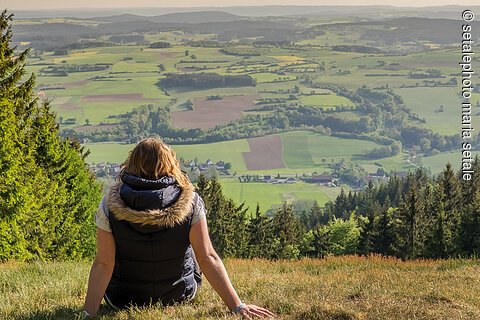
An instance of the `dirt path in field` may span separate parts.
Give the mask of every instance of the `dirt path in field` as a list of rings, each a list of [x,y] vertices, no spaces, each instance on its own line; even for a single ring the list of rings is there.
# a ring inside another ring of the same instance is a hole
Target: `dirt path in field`
[[[62,103],[64,104],[59,104],[59,108],[62,110],[78,110],[82,108],[76,103]]]
[[[120,126],[117,124],[104,124],[102,125],[85,125],[79,126],[74,128],[75,131],[83,132],[90,131],[105,130],[112,129]]]
[[[129,94],[115,94],[93,95],[87,95],[82,98],[83,103],[84,102],[113,102],[111,101],[117,102],[128,101],[149,100],[153,100],[151,99],[144,99],[142,93],[131,93]]]
[[[198,128],[205,129],[212,128],[218,125],[225,124],[231,121],[239,119],[243,116],[242,111],[255,108],[255,101],[260,96],[256,95],[239,95],[237,96],[226,96],[221,100],[208,100],[205,98],[198,98],[193,100],[194,110],[182,111],[176,111],[172,113],[172,123],[174,127],[190,129]]]
[[[271,136],[252,138],[248,139],[249,146],[251,151],[243,153],[244,160],[246,165],[249,170],[265,170],[285,168],[285,164],[283,160],[283,154],[282,141],[280,135],[269,135]]]

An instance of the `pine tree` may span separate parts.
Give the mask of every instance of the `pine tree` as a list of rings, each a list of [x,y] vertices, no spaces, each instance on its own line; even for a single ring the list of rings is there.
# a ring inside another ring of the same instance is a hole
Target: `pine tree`
[[[291,206],[284,203],[282,207],[278,209],[273,217],[273,228],[274,234],[278,239],[278,244],[276,258],[282,259],[285,258],[297,258],[299,254],[299,247],[305,231],[304,230],[299,220],[295,215]]]
[[[452,168],[451,164],[447,163],[446,167],[442,173],[439,180],[439,187],[442,188],[445,197],[444,204],[445,217],[446,221],[451,228],[452,235],[453,239],[452,241],[459,247],[462,240],[459,237],[460,233],[460,229],[462,206],[462,195],[461,186],[458,178]]]
[[[271,259],[275,258],[276,248],[276,244],[277,240],[275,236],[272,219],[264,215],[260,212],[260,208],[258,204],[257,205],[254,217],[250,220],[248,224],[249,244],[249,257],[257,257]]]
[[[367,255],[374,250],[374,239],[376,238],[375,221],[375,214],[371,214],[367,216],[359,217],[359,226],[361,231],[360,233],[358,251],[360,254]]]
[[[394,253],[392,249],[393,244],[395,239],[394,235],[393,222],[393,215],[396,210],[395,208],[385,207],[381,212],[379,216],[375,218],[373,229],[374,229],[373,246],[373,252],[388,256]]]
[[[475,198],[472,204],[466,206],[462,214],[461,222],[460,226],[459,237],[460,241],[459,250],[462,255],[469,256],[474,256],[478,257],[480,254],[480,191],[477,191]]]
[[[432,258],[447,258],[453,253],[452,230],[452,222],[448,220],[445,210],[444,211],[445,196],[441,187],[438,185],[435,191],[431,217],[429,222],[429,227],[426,231],[426,249],[425,256]]]
[[[419,191],[414,176],[410,174],[408,177],[408,181],[409,189],[403,201],[400,202],[400,205],[396,213],[395,226],[395,246],[394,244],[395,253],[398,257],[405,258],[415,258],[415,239],[417,218],[420,212],[419,201]]]
[[[29,51],[27,50],[15,55],[15,48],[11,47],[12,31],[10,25],[13,16],[3,11],[0,17],[0,109],[0,173],[2,177],[0,184],[0,260],[14,259],[38,259],[47,260],[56,258],[69,259],[90,257],[94,254],[95,238],[95,230],[93,215],[100,199],[100,187],[86,166],[84,160],[86,154],[78,145],[59,137],[54,114],[51,112],[47,101],[38,101],[34,95],[35,79],[33,75],[22,83],[22,78],[25,74],[25,62]]]
[[[445,196],[445,211],[449,214],[453,215],[460,210],[461,204],[461,191],[460,187],[459,182],[454,172],[450,163],[448,163],[442,174],[439,182]]]
[[[464,207],[473,204],[475,200],[475,196],[478,191],[480,191],[480,172],[477,170],[480,170],[480,159],[478,155],[476,155],[474,160],[472,164],[472,170],[473,172],[471,180],[465,180],[462,178],[463,172],[461,168],[457,171],[457,179],[460,181],[462,197],[462,207]]]
[[[317,226],[313,231],[313,244],[315,251],[316,256],[320,258],[322,258],[330,254],[331,253],[330,230],[327,226],[323,225],[322,225]]]
[[[314,201],[313,206],[307,211],[302,211],[301,215],[300,216],[300,220],[303,226],[308,230],[313,230],[318,224],[322,224],[323,225],[327,224],[330,219],[328,215],[325,210],[324,210],[319,206],[317,201]]]
[[[206,209],[209,213],[207,217],[207,221],[209,225],[209,230],[213,245],[219,254],[224,257],[247,257],[250,251],[249,242],[249,238],[247,226],[247,208],[244,208],[244,204],[237,206],[231,199],[227,199],[223,194],[221,185],[215,177],[208,180],[201,174],[197,186],[197,191],[204,201]]]
[[[347,209],[348,211],[347,197],[346,197],[344,189],[342,188],[340,193],[339,195],[336,199],[334,205],[334,215],[337,217],[342,217],[342,218],[348,215]]]

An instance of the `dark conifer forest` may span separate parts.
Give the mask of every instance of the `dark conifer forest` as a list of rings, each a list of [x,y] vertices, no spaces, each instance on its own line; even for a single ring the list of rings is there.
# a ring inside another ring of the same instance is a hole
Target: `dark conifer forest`
[[[295,214],[293,208],[285,204],[271,215],[264,215],[258,207],[253,218],[249,218],[244,207],[235,204],[224,196],[220,185],[216,179],[208,180],[201,176],[198,183],[198,191],[204,199],[209,213],[207,217],[214,245],[223,256],[245,258],[260,257],[270,259],[289,259],[303,257],[324,257],[328,255],[358,254],[362,255],[377,254],[387,256],[395,256],[403,259],[476,257],[480,252],[480,183],[479,174],[475,174],[474,179],[470,181],[465,181],[453,171],[448,163],[443,172],[437,176],[430,176],[423,169],[419,169],[403,178],[393,176],[387,182],[377,185],[369,184],[366,189],[358,192],[341,193],[334,201],[328,203],[324,209],[315,204],[310,210]],[[477,157],[474,164],[475,172],[480,171],[480,162]]]

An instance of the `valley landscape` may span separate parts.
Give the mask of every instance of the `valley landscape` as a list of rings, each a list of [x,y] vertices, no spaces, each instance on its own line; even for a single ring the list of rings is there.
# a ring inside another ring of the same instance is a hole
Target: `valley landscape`
[[[154,16],[128,14],[85,18],[21,18],[14,22],[15,40],[21,47],[33,47],[26,71],[37,73],[37,89],[41,96],[51,100],[52,109],[57,113],[63,136],[76,136],[92,152],[86,160],[93,164],[122,162],[135,142],[143,136],[157,134],[170,143],[185,162],[225,162],[231,165],[228,174],[210,173],[219,176],[228,195],[238,202],[246,201],[251,209],[258,201],[266,210],[287,200],[316,199],[322,205],[340,193],[341,188],[348,190],[360,188],[373,180],[396,173],[401,175],[422,165],[438,174],[450,161],[457,170],[460,166],[460,109],[457,29],[461,22],[450,18],[451,13],[443,13],[447,18],[426,19],[411,12],[409,18],[400,8],[392,9],[393,18],[386,18],[384,9],[378,9],[379,18],[369,16],[359,7],[352,7],[343,17],[332,13],[277,15],[275,11],[268,17],[244,16],[222,11],[183,12]],[[296,188],[310,191],[302,195],[291,191],[292,186],[266,184],[262,186],[273,202],[245,197],[242,193],[255,193],[256,183],[240,183],[238,175],[293,177],[297,180]],[[300,178],[313,175],[329,175],[337,179],[335,186],[309,185]],[[472,94],[473,122],[478,121],[480,93],[477,86]],[[150,105],[151,111],[134,114],[131,110]],[[152,114],[161,108],[162,118],[152,124]]]
[[[270,309],[281,319],[343,320],[480,319],[479,277],[480,231],[480,136],[473,129],[468,156],[463,152],[462,121],[477,125],[480,117],[480,75],[471,73],[471,107],[465,121],[462,70],[459,63],[465,18],[462,6],[421,7],[365,6],[233,6],[229,7],[14,10],[14,19],[7,10],[0,14],[0,276],[0,319],[79,319],[87,289],[88,273],[97,250],[95,214],[107,185],[112,183],[129,151],[145,136],[158,136],[172,146],[182,167],[206,205],[209,236],[242,300]],[[235,319],[206,280],[193,301],[173,306],[157,305],[114,311],[103,303],[95,319]],[[473,41],[472,51],[478,51],[480,22],[468,21]],[[471,163],[471,180],[461,175],[464,162]],[[472,66],[477,71],[480,59],[472,54]],[[480,13],[479,6],[468,8]]]

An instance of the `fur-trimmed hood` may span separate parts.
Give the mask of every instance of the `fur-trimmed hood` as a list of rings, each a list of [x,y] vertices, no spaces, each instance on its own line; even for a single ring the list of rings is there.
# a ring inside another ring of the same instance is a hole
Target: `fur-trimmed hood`
[[[118,220],[123,220],[136,225],[143,227],[159,229],[171,228],[176,224],[180,224],[191,214],[193,206],[194,189],[192,183],[185,188],[180,189],[172,177],[162,178],[164,180],[147,180],[132,176],[123,177],[108,189],[106,195],[106,203],[110,213]],[[175,197],[166,202],[166,206],[163,202],[163,191],[170,187],[179,191],[171,197]],[[151,203],[152,197],[149,193],[153,194],[153,200],[156,196],[158,200],[158,205],[145,207],[142,203],[142,196],[148,195],[149,200]]]

